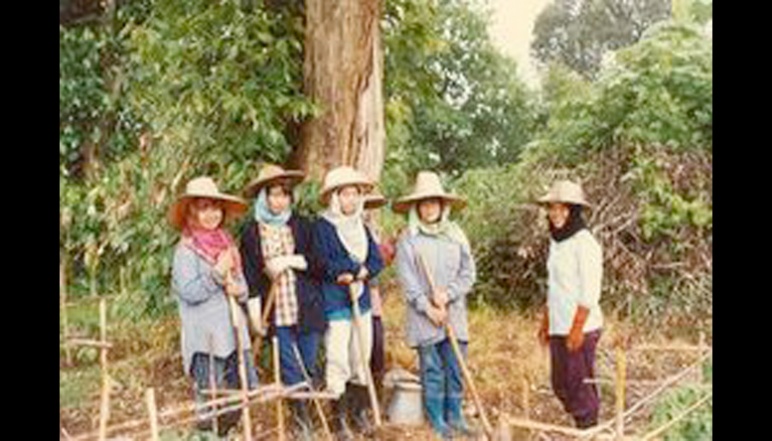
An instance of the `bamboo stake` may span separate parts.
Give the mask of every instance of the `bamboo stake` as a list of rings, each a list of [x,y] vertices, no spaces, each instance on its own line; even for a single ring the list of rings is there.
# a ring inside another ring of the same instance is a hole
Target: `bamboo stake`
[[[213,342],[213,336],[210,332],[208,335],[209,357],[209,385],[215,397],[217,396],[217,383],[215,377],[214,347]],[[219,418],[215,415],[212,422],[215,434],[220,432],[218,432],[219,426]],[[212,406],[216,415],[218,405]]]
[[[60,310],[62,314],[63,334],[63,340],[67,342],[69,338],[69,332],[67,308],[67,292],[66,269],[66,253],[60,262]],[[67,366],[72,366],[72,356],[70,347],[66,344],[64,345],[65,354],[65,362]]]
[[[106,437],[107,424],[109,419],[109,379],[107,371],[107,366],[106,327],[106,303],[103,298],[99,303],[100,323],[100,338],[102,345],[100,352],[101,386],[100,412],[99,417],[99,440],[104,441]]]
[[[617,360],[616,365],[616,421],[615,427],[616,439],[621,441],[624,437],[624,421],[625,399],[626,364],[626,355],[623,347],[620,345],[616,350],[616,356]]]
[[[703,397],[688,408],[682,412],[660,427],[648,433],[641,438],[641,441],[647,441],[656,437],[660,435],[679,421],[695,410],[706,402],[712,398],[712,391]]]
[[[359,349],[360,357],[365,376],[367,387],[376,428],[382,427],[382,422],[379,404],[371,372],[367,360],[367,351],[365,351],[364,341],[362,335],[362,328],[363,324],[359,307],[356,290],[355,286],[362,286],[355,284],[349,284],[349,290],[350,298],[352,302],[354,335],[356,341]]]
[[[318,414],[324,430],[326,437],[329,441],[333,440],[332,434],[325,415],[318,397],[314,397],[313,402]],[[303,362],[302,357],[296,344],[293,343],[292,348],[305,380],[308,383],[310,391],[315,392],[317,391],[313,388],[313,382],[309,375]]]
[[[455,332],[449,322],[445,322],[445,328],[458,363],[461,368],[464,379],[472,395],[475,404],[482,421],[485,433],[490,439],[494,439],[494,432],[483,407],[481,400],[477,391],[472,377],[459,346]],[[436,291],[434,281],[423,256],[419,252],[418,256],[421,267],[432,292]]]
[[[154,391],[153,387],[146,390],[146,399],[150,423],[151,441],[159,441],[158,426],[156,404]]]
[[[279,343],[277,335],[272,336],[273,356],[274,378],[276,386],[282,387],[280,375]],[[278,428],[278,437],[279,441],[285,441],[285,425],[282,399],[280,398],[276,400],[276,405]]]
[[[242,418],[244,435],[246,441],[252,441],[251,424],[248,402],[249,402],[248,395],[249,390],[248,388],[245,358],[245,351],[242,333],[243,324],[240,319],[240,315],[238,309],[239,307],[234,297],[228,294],[225,295],[228,297],[229,306],[231,314],[231,318],[236,338],[238,355],[238,370],[241,384],[243,409],[242,407]],[[226,274],[230,275],[230,271]]]
[[[87,346],[101,348],[109,349],[113,347],[112,343],[108,342],[104,342],[97,340],[86,339],[78,338],[73,338],[65,340],[64,347],[75,346]]]
[[[521,418],[509,417],[506,422],[511,426],[536,430],[540,431],[560,433],[579,438],[585,438],[596,434],[607,428],[605,427],[597,426],[591,429],[578,429],[571,427],[556,425],[530,420],[526,420]]]

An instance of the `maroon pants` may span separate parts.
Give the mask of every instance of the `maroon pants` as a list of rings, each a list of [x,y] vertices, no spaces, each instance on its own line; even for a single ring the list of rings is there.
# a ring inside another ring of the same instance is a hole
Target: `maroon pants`
[[[599,407],[599,397],[596,383],[586,384],[584,379],[594,379],[594,369],[596,348],[601,330],[585,333],[583,345],[574,352],[569,352],[566,346],[566,336],[550,336],[551,372],[551,379],[553,390],[563,405],[565,410],[572,415],[578,427],[583,428],[597,424]]]

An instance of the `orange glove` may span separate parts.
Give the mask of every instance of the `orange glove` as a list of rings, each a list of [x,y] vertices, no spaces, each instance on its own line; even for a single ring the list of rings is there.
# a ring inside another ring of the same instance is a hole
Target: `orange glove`
[[[576,313],[575,312],[573,323],[566,342],[569,352],[573,352],[577,350],[582,346],[584,338],[583,328],[589,314],[589,309],[583,306],[578,306]]]

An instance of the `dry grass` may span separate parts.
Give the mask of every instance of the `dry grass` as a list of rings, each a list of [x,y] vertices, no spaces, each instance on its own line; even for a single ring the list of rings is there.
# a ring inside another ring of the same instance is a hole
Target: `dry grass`
[[[500,413],[523,417],[523,389],[527,383],[530,390],[530,417],[539,421],[572,426],[571,420],[553,394],[550,386],[548,350],[540,346],[536,338],[538,318],[513,312],[506,313],[484,308],[469,312],[471,340],[469,346],[469,366],[491,422],[495,424]],[[111,425],[138,418],[145,418],[144,392],[147,387],[155,388],[159,411],[191,402],[190,380],[183,376],[179,348],[179,320],[174,316],[151,323],[115,323],[108,334],[116,347],[110,357],[110,373],[114,381],[111,399]],[[91,431],[97,428],[99,390],[98,369],[94,364],[61,369],[60,374],[60,422],[71,435]],[[387,368],[400,366],[414,373],[418,372],[417,354],[406,345],[404,337],[404,303],[393,280],[384,284],[388,293],[384,307],[384,326],[387,344]],[[613,378],[613,345],[619,341],[633,346],[643,342],[653,344],[687,344],[694,343],[671,339],[661,332],[642,332],[626,323],[607,317],[604,333],[599,343],[597,370],[599,377]],[[628,377],[640,379],[661,379],[691,362],[690,355],[669,355],[661,353],[630,353]],[[388,425],[380,431],[379,440],[420,440],[433,439],[427,427],[411,428]],[[275,406],[271,403],[267,407],[255,408],[253,412],[257,433],[271,428],[275,421]],[[610,387],[602,386],[601,420],[611,419],[613,411],[613,393]],[[471,423],[480,426],[471,397],[465,404]],[[525,433],[513,430],[514,439],[540,439]],[[187,439],[183,431],[177,436],[168,431],[165,439]],[[644,392],[631,388],[629,396],[633,401]],[[324,439],[320,432],[317,439]]]

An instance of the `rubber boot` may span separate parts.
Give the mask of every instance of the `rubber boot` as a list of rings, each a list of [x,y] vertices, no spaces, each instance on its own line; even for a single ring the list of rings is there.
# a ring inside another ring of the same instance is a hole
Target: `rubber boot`
[[[331,428],[337,440],[342,441],[353,441],[353,436],[347,424],[347,397],[345,393],[336,400],[332,400],[332,417]]]
[[[480,435],[480,431],[468,425],[463,415],[462,408],[462,398],[445,398],[445,410],[446,420],[454,435],[459,436],[476,438]]]
[[[443,400],[441,399],[425,398],[425,409],[430,423],[434,432],[445,441],[451,439],[452,432],[450,427],[446,422],[443,412]]]
[[[294,400],[290,402],[290,406],[294,425],[293,430],[295,434],[295,439],[305,441],[313,441],[313,424],[307,402]]]
[[[355,431],[362,434],[367,437],[373,436],[375,431],[373,424],[371,422],[367,411],[370,406],[369,393],[366,386],[358,385],[353,383],[348,385],[350,401],[350,410]]]

